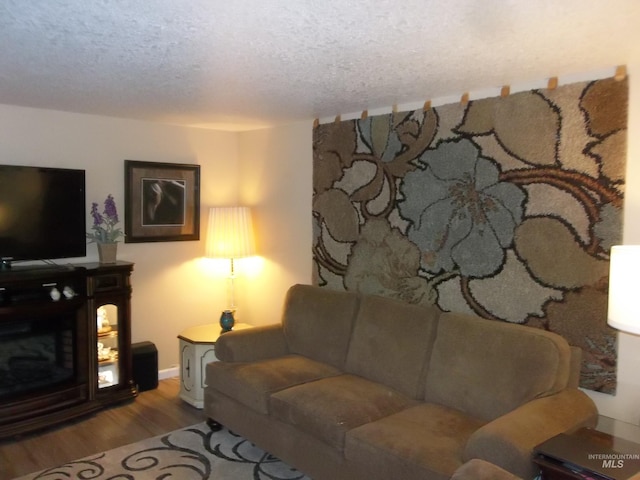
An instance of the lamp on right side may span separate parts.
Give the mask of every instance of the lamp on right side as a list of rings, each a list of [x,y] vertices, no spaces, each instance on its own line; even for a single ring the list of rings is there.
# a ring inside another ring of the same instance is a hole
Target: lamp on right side
[[[613,327],[622,331],[640,335],[640,282],[637,277],[640,270],[640,245],[619,245],[611,247],[610,260],[609,293],[608,302],[608,324]]]

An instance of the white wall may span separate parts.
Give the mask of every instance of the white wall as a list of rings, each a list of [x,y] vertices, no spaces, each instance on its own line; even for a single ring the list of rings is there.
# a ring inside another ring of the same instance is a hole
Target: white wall
[[[87,229],[92,224],[88,214],[92,200],[102,204],[107,194],[113,193],[124,226],[124,159],[201,165],[201,240],[206,230],[206,206],[221,204],[232,204],[237,201],[238,169],[238,135],[233,133],[177,127],[103,117],[0,105],[0,163],[86,169]],[[204,240],[198,241],[129,244],[119,243],[118,258],[135,263],[132,281],[132,338],[134,342],[149,340],[155,343],[159,353],[159,368],[164,369],[178,363],[178,345],[176,337],[186,327],[218,320],[221,307],[225,301],[224,279],[208,272],[200,257],[204,255]],[[96,245],[90,244],[87,250],[87,261],[97,261]]]
[[[295,283],[310,284],[312,279],[311,245],[312,241],[311,205],[312,197],[312,122],[308,121],[267,129],[240,133],[240,181],[240,202],[252,207],[260,262],[244,276],[246,298],[238,303],[240,317],[244,308],[252,323],[263,324],[279,321],[283,299],[287,289]]]

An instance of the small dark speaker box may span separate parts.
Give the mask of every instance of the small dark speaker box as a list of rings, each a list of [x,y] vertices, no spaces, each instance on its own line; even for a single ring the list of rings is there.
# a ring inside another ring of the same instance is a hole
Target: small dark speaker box
[[[158,358],[156,346],[151,342],[145,341],[132,344],[132,357],[133,377],[134,383],[136,383],[140,392],[157,388],[158,386]]]

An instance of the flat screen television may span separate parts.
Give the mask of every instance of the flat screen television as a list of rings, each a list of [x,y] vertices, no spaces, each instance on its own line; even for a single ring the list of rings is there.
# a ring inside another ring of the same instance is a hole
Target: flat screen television
[[[79,257],[86,257],[85,171],[77,169],[54,168],[8,165],[0,165],[0,268],[10,268],[12,261],[44,260]]]

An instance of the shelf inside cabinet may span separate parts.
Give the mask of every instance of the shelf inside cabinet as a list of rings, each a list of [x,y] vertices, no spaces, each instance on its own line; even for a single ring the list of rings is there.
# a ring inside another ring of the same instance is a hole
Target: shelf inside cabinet
[[[118,359],[118,351],[113,349],[112,349],[109,354],[109,355],[102,358],[98,357],[98,360],[99,366],[103,366],[117,363]]]
[[[99,332],[97,336],[98,336],[99,340],[101,338],[113,338],[118,336],[118,330],[117,326],[112,326],[111,330],[104,332]]]

